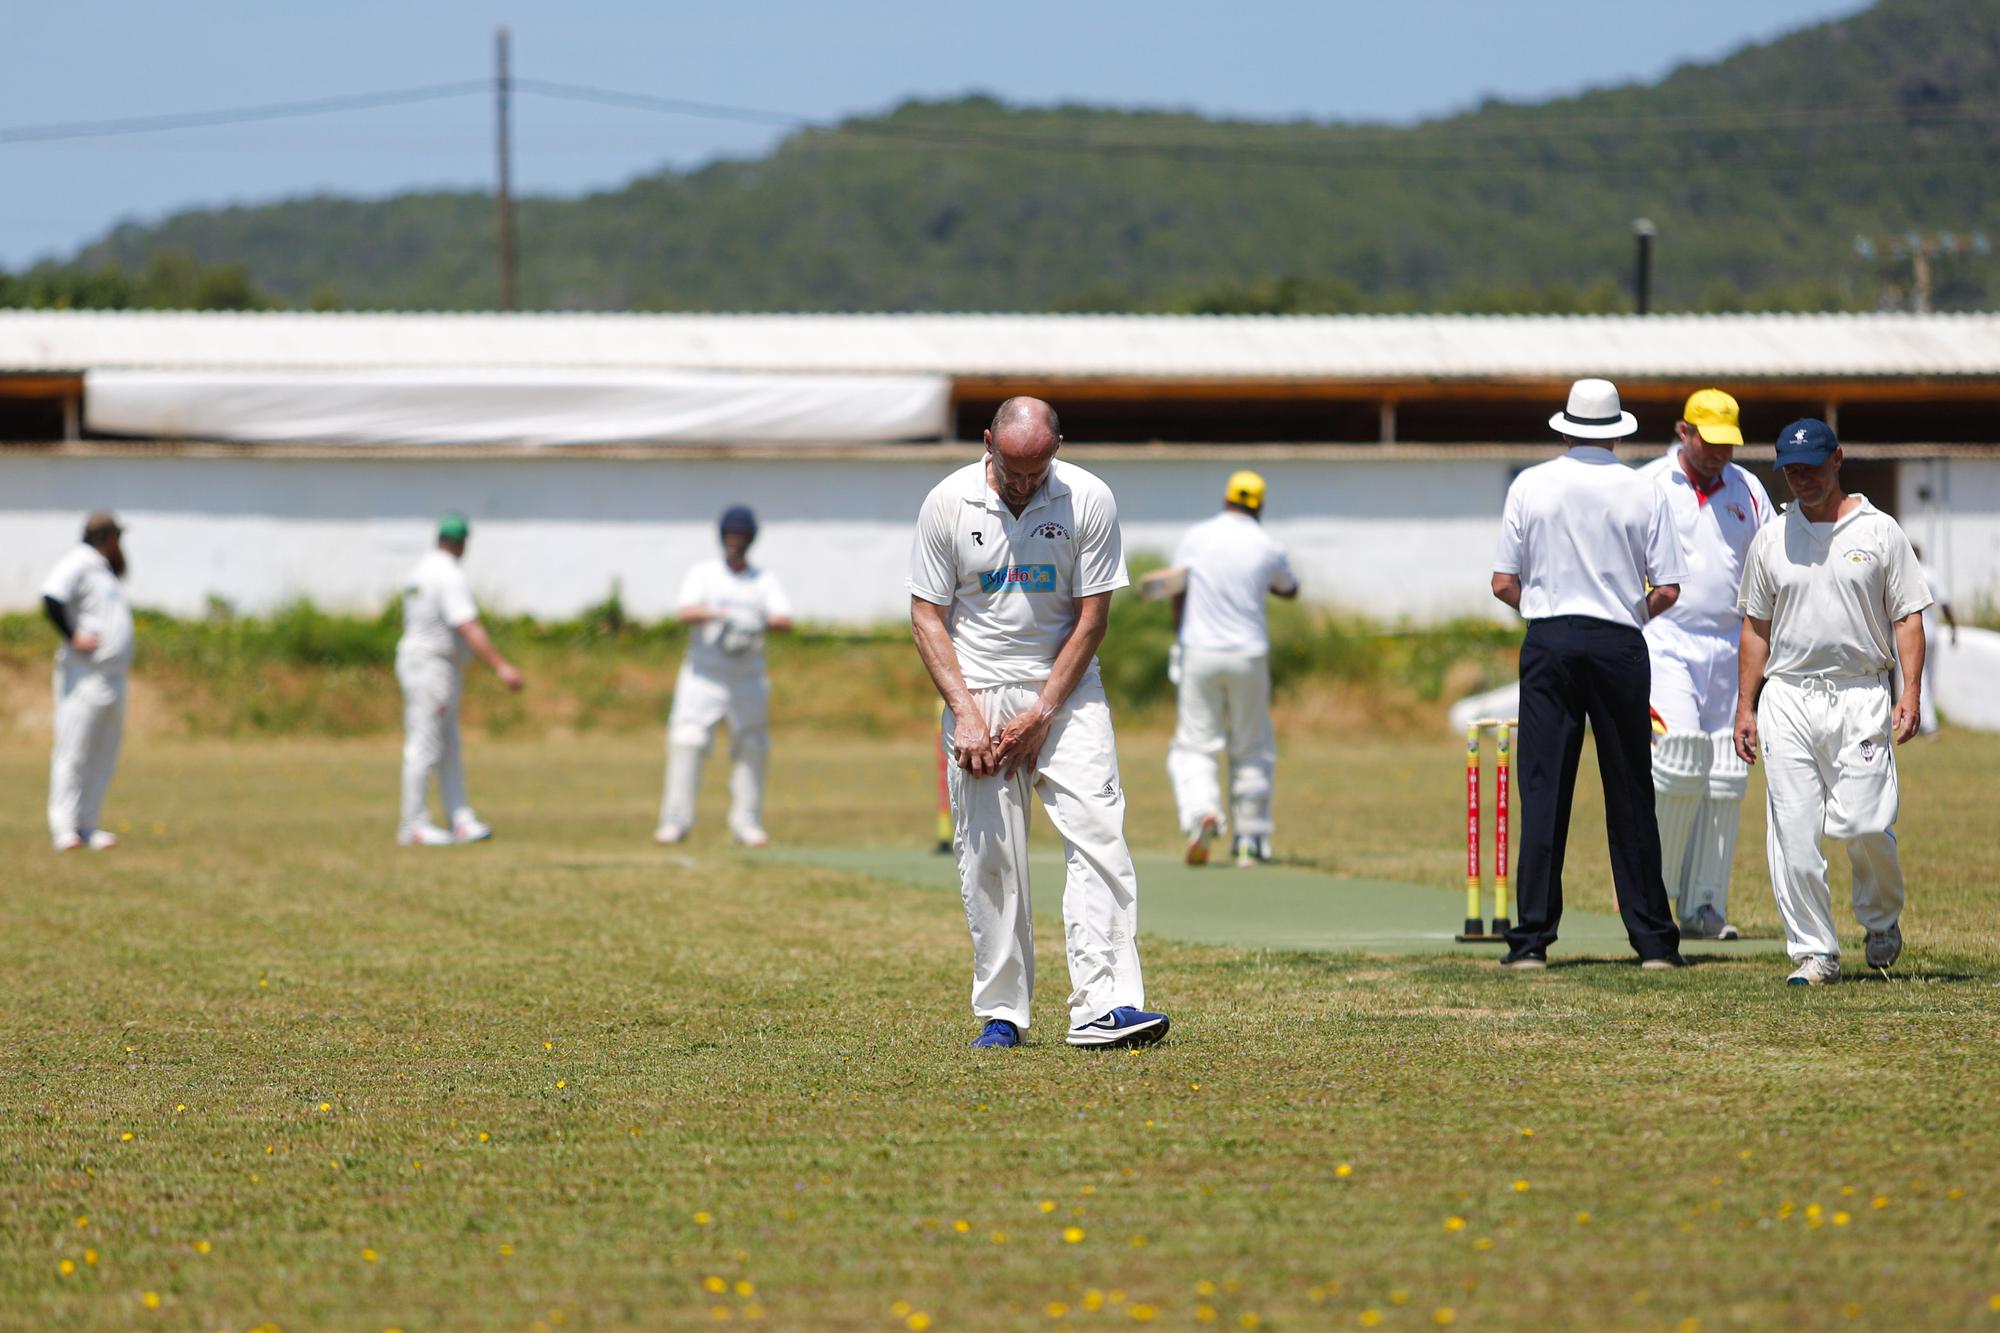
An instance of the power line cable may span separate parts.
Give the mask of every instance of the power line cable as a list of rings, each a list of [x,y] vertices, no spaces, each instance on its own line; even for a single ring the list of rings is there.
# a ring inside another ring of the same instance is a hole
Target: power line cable
[[[52,124],[0,128],[0,145],[109,137],[305,117],[487,94],[493,89],[491,79],[474,79],[373,92],[205,111]]]

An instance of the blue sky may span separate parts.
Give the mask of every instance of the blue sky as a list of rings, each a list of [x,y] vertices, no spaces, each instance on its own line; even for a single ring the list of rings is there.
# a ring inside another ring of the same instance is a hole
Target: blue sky
[[[490,73],[494,28],[512,27],[516,75],[825,118],[884,109],[906,98],[986,91],[1010,101],[1186,108],[1247,117],[1410,121],[1464,107],[1489,94],[1523,101],[1642,79],[1862,7],[1821,0],[1422,0],[1312,3],[1246,0],[1011,0],[1004,4],[773,0],[681,5],[618,0],[498,7],[489,0],[184,3],[28,0],[13,9],[0,55],[0,129],[212,109],[480,78]],[[122,219],[318,192],[373,196],[426,187],[489,188],[493,178],[490,103],[473,97],[298,120],[69,142],[0,144],[0,266],[68,253]],[[782,132],[766,126],[522,98],[516,109],[516,182],[522,193],[573,194],[614,187],[638,173],[764,151]]]

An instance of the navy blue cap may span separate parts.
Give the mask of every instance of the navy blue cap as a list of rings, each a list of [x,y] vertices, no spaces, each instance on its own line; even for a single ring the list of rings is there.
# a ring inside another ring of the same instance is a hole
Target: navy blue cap
[[[1832,429],[1822,420],[1808,418],[1798,420],[1785,427],[1777,439],[1775,465],[1780,468],[1793,465],[1817,466],[1826,462],[1840,445]]]
[[[742,505],[734,505],[725,510],[720,518],[720,533],[740,532],[754,537],[759,529],[753,512],[749,507]]]

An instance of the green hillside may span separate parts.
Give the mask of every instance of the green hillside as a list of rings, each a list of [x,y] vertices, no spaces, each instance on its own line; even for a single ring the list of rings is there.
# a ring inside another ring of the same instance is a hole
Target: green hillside
[[[1866,308],[1907,298],[1909,260],[1857,253],[1856,236],[1952,233],[1960,242],[1932,265],[1938,308],[1987,306],[2000,296],[2000,259],[1966,250],[1963,237],[2000,233],[2000,0],[1886,0],[1872,9],[1640,85],[1534,105],[1493,103],[1415,128],[1220,122],[1185,114],[1006,105],[984,97],[922,104],[791,136],[768,157],[648,176],[591,198],[525,200],[520,208],[523,304],[560,309],[941,310],[1625,309],[1635,216],[1658,224],[1658,309]],[[82,266],[141,270],[160,251],[182,252],[204,265],[240,264],[277,303],[386,308],[484,308],[494,304],[493,209],[484,195],[429,193],[372,201],[326,198],[181,214],[154,225],[121,227],[78,256]]]

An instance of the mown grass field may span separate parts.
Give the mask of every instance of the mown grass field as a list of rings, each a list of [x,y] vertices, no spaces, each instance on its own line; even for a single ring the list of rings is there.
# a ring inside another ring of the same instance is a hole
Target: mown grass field
[[[1252,952],[1153,939],[1144,946],[1151,999],[1174,1014],[1173,1037],[1152,1051],[1093,1055],[1063,1046],[1060,939],[1045,928],[1036,1026],[1022,1051],[971,1052],[963,916],[949,894],[768,861],[723,846],[716,763],[696,841],[669,853],[648,843],[661,777],[658,726],[627,734],[471,743],[472,789],[498,840],[434,854],[391,846],[396,741],[135,739],[111,797],[119,851],[55,858],[40,824],[46,751],[22,740],[0,747],[3,971],[0,975],[0,1326],[123,1329],[613,1329],[748,1323],[775,1328],[1222,1327],[2000,1328],[2000,945],[1995,944],[2000,740],[1957,733],[1903,750],[1909,951],[1893,977],[1793,992],[1770,957],[1645,976],[1618,958],[1507,976],[1479,957],[1409,958]],[[1340,872],[1450,885],[1460,870],[1459,749],[1429,733],[1295,740],[1282,756],[1282,849]],[[780,733],[770,826],[792,843],[921,844],[931,836],[929,753],[904,738]],[[1147,729],[1123,746],[1135,844],[1171,845],[1161,734]],[[1583,797],[1574,836],[1572,901],[1608,908],[1598,802]],[[1739,856],[1737,918],[1774,927],[1753,803]]]

